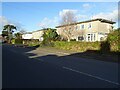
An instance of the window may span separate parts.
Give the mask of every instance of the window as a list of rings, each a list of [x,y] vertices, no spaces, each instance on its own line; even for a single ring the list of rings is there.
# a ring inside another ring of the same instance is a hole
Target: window
[[[91,40],[92,42],[93,35],[92,33],[91,36]]]
[[[76,26],[76,30],[78,30],[78,26]]]
[[[84,25],[81,25],[81,29],[84,29]]]
[[[91,24],[89,24],[88,29],[91,28]]]
[[[95,34],[93,33],[94,34],[90,33],[92,34],[88,34],[88,41],[95,41]]]
[[[88,34],[88,41],[90,41],[90,34]]]
[[[94,35],[94,42],[95,40],[95,33]]]
[[[83,36],[79,36],[78,39],[79,40],[84,40],[84,37]]]

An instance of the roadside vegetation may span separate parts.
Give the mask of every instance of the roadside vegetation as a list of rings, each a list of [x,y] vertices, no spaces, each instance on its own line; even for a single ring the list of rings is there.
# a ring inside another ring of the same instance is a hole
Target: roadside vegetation
[[[69,42],[65,41],[61,41],[60,36],[58,35],[55,34],[57,33],[52,33],[54,32],[48,30],[48,31],[45,32],[44,36],[45,38],[42,43],[42,46],[52,46],[56,48],[66,50],[70,50],[80,52],[84,52],[88,50],[92,50],[97,51],[101,53],[105,53],[116,52],[120,52],[120,47],[119,40],[120,42],[119,38],[120,34],[120,29],[116,29],[118,30],[115,30],[109,34],[106,40],[107,41],[95,42],[86,42],[80,41],[82,42],[78,41],[74,41],[72,40]]]
[[[17,28],[15,26],[11,25],[5,25],[3,30],[2,32],[2,36],[5,37],[6,37],[8,43],[17,44],[22,44],[30,46],[37,46],[39,45],[41,47],[45,46],[50,47],[54,47],[59,49],[68,50],[79,52],[84,52],[88,50],[92,50],[96,51],[95,50],[103,53],[116,52],[120,52],[120,28],[117,29],[111,32],[108,36],[106,40],[107,41],[97,42],[88,42],[78,41],[70,40],[68,43],[68,40],[64,40],[64,42],[58,34],[57,35],[56,29],[54,29],[48,28],[44,30],[43,39],[44,37],[43,41],[40,42],[39,40],[22,40],[22,34],[23,33],[19,32],[13,34],[14,31],[12,30],[17,30]]]
[[[13,34],[14,30],[17,30],[16,26],[8,24],[7,26],[6,24],[3,28],[2,35],[4,38],[6,35],[7,42],[10,43],[11,43],[12,37],[13,39]]]
[[[109,34],[107,39],[110,44],[110,47],[111,51],[120,52],[120,28],[117,29]]]
[[[55,41],[60,39],[60,36],[57,34],[56,29],[53,29],[49,28],[45,30],[43,36],[44,39],[43,40],[40,46],[54,46],[54,43]]]
[[[83,52],[87,50],[99,50],[100,48],[100,43],[98,42],[82,42],[72,41],[68,42],[64,41],[58,41],[54,42],[54,47],[66,50],[70,50],[75,51]]]

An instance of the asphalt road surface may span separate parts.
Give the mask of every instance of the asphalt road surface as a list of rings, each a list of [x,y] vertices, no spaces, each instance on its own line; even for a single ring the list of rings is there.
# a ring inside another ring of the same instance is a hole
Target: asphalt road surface
[[[2,46],[2,65],[3,69],[2,74],[3,78],[2,88],[118,88],[119,85],[118,80],[118,64],[116,63],[106,62],[94,60],[90,59],[91,60],[87,60],[83,58],[80,58],[69,55],[65,55],[64,53],[60,53],[52,51],[46,49],[36,50],[36,48],[29,48],[17,47],[9,45],[8,46],[7,44]]]

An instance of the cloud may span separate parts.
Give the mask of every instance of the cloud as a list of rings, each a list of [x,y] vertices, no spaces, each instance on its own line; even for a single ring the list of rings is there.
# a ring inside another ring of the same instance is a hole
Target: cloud
[[[46,17],[39,23],[39,25],[40,27],[45,28],[51,27],[51,28],[58,24],[58,17],[53,17],[55,18],[50,19]]]
[[[90,8],[91,7],[90,4],[86,3],[82,5],[84,6],[82,7],[86,8]]]
[[[2,16],[0,16],[0,26],[2,26],[10,23],[10,22],[6,17]]]
[[[67,12],[71,12],[75,15],[75,19],[78,21],[84,20],[88,19],[88,15],[82,14],[79,13],[79,10],[73,9],[63,9],[63,10],[59,12],[59,14],[60,18],[64,16],[66,13]],[[88,6],[90,4],[84,4],[84,6]]]
[[[112,12],[106,13],[102,13],[102,12],[97,14],[92,17],[93,18],[102,18],[114,21],[118,21],[118,10],[113,10]]]
[[[8,24],[13,25],[17,27],[17,31],[23,30],[24,28],[23,27],[24,25],[17,21],[18,22],[7,19],[5,16],[0,16],[0,33],[3,29],[3,26]]]
[[[0,16],[0,34],[2,32],[3,28],[3,26],[10,23],[8,19],[6,17],[2,16]]]
[[[63,10],[59,12],[59,16],[61,17],[65,15],[67,11],[68,12],[71,12],[75,14],[79,11],[78,10],[70,9],[63,9]]]

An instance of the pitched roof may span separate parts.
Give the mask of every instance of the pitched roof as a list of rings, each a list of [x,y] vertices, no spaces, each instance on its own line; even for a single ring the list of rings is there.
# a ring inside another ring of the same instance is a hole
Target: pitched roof
[[[32,32],[44,31],[48,30],[49,29],[54,29],[52,28],[45,28],[43,29],[34,31]]]
[[[117,23],[109,20],[108,20],[100,18],[96,18],[98,19],[93,19],[85,21],[77,22],[78,23],[73,23],[65,25],[57,26],[56,28],[67,26],[71,25],[75,25],[79,24],[84,23],[95,21],[99,21],[112,24]]]
[[[32,32],[25,32],[27,33],[23,33],[26,34],[32,34]]]

